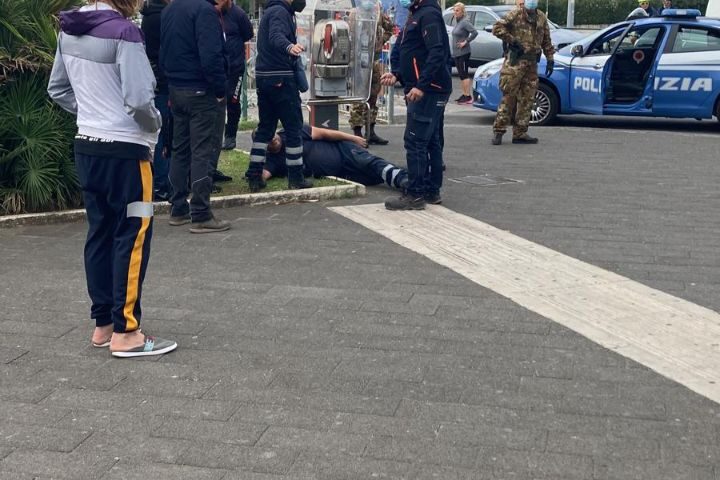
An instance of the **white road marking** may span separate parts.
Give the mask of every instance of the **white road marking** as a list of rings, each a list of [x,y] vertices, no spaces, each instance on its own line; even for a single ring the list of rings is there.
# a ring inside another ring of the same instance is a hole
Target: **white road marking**
[[[474,282],[507,297],[522,306],[579,333],[595,342],[630,358],[720,404],[720,314],[534,243],[479,221],[439,206],[429,206],[426,211],[389,212],[380,204],[365,205],[330,208],[335,212],[372,230],[407,248],[459,273]]]

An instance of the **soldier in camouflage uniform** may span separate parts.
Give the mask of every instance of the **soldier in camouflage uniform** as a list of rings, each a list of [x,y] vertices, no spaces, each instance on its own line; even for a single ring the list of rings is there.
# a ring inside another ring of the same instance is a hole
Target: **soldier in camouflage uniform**
[[[375,50],[375,60],[372,73],[370,92],[370,96],[368,100],[370,107],[370,131],[367,139],[369,144],[385,145],[390,142],[378,136],[375,132],[375,124],[378,111],[377,104],[377,98],[381,90],[380,77],[383,72],[383,68],[382,63],[379,58],[384,44],[389,40],[393,32],[393,25],[389,17],[385,14],[381,12],[376,31]],[[362,127],[367,125],[368,106],[364,103],[356,103],[352,108],[349,122],[356,136],[362,137]]]
[[[519,6],[497,22],[493,28],[493,34],[509,46],[500,74],[499,86],[504,96],[498,108],[493,130],[494,130],[493,145],[500,145],[504,134],[511,119],[513,102],[516,98],[516,103],[512,143],[527,144],[534,144],[538,142],[538,138],[530,137],[527,132],[538,84],[537,65],[541,52],[545,54],[547,61],[545,76],[549,77],[552,73],[554,65],[553,57],[554,49],[551,42],[549,25],[546,15],[537,8],[537,0],[525,0],[524,6]]]

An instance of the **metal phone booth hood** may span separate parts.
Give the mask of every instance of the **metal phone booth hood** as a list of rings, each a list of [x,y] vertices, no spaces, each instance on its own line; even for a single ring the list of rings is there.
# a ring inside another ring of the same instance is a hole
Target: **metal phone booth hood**
[[[310,89],[301,95],[305,103],[310,106],[310,123],[314,126],[338,129],[338,105],[350,103],[366,103],[369,97],[375,51],[376,32],[379,15],[379,2],[375,0],[310,0],[302,13],[296,14],[298,43],[305,47],[302,57]]]

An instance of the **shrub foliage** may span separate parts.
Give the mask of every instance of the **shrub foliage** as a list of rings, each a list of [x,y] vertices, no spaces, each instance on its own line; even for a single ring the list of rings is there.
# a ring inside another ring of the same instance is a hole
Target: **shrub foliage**
[[[55,52],[57,31],[57,13],[78,4],[79,0],[0,0],[0,211],[15,213],[62,208],[75,205],[80,201],[79,188],[72,157],[72,141],[75,130],[74,118],[53,104],[45,92]]]

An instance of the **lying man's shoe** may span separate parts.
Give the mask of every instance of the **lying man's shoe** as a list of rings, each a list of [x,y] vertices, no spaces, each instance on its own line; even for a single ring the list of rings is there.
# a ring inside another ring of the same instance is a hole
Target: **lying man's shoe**
[[[171,196],[169,192],[161,190],[155,190],[153,193],[153,201],[160,201],[164,202],[165,201],[169,201]]]
[[[236,148],[236,142],[234,139],[230,138],[225,138],[222,146],[222,150],[232,150]]]
[[[224,174],[221,171],[217,170],[217,171],[213,173],[212,178],[213,183],[217,183],[228,182],[232,181],[234,179],[232,177]]]
[[[529,136],[528,134],[525,134],[521,136],[516,138],[512,138],[512,143],[515,144],[537,144],[539,140],[537,138]]]
[[[209,220],[202,222],[193,223],[190,229],[190,233],[199,233],[197,234],[205,233],[222,232],[230,229],[230,222],[216,219],[213,215]]]
[[[423,210],[426,206],[426,202],[423,196],[418,197],[412,194],[405,193],[399,197],[391,197],[385,200],[385,207],[389,210]]]
[[[211,193],[221,193],[222,191],[222,187],[214,183],[213,184],[211,188]]]
[[[495,133],[492,139],[492,144],[495,145],[500,145],[502,144],[502,140],[503,134],[501,133]]]

